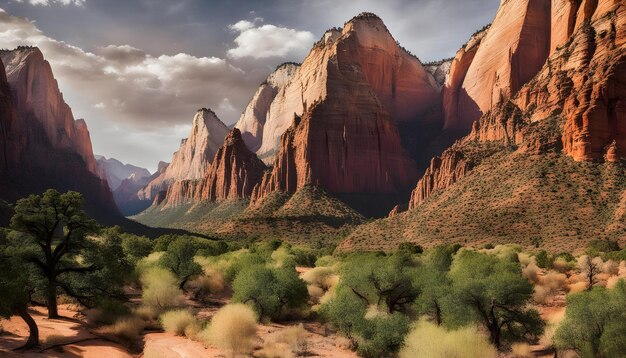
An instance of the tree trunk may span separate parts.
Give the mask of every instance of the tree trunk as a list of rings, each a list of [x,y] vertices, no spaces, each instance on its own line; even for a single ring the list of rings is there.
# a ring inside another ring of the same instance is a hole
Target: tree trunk
[[[436,301],[435,303],[435,316],[437,325],[439,325],[439,327],[442,323],[442,316],[441,309],[438,303]]]
[[[29,336],[27,341],[24,345],[14,350],[26,350],[34,347],[39,344],[39,335],[38,328],[35,321],[29,313],[26,307],[21,308],[16,310],[16,311],[21,318],[25,321],[29,328]]]
[[[48,310],[48,318],[52,319],[57,318],[59,317],[58,313],[57,302],[57,287],[56,283],[50,282],[48,286],[47,298],[47,302],[46,302]]]

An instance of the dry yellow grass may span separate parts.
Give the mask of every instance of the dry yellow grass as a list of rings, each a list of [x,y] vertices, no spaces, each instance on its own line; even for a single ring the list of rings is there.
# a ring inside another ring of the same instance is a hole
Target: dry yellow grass
[[[255,313],[250,307],[242,304],[228,304],[220,309],[213,317],[208,327],[197,335],[207,346],[214,346],[220,349],[230,357],[234,357],[239,355],[248,353],[252,351],[256,334],[257,325]]]

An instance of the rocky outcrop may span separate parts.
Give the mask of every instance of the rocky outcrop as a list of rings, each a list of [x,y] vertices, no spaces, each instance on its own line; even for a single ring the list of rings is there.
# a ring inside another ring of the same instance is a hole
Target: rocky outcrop
[[[226,136],[223,144],[218,150],[202,180],[188,180],[178,181],[171,185],[162,203],[168,206],[174,206],[184,203],[191,203],[205,201],[217,201],[243,199],[249,199],[253,189],[262,179],[266,167],[263,162],[259,160],[257,156],[247,148],[239,129],[235,128]]]
[[[171,162],[162,174],[153,180],[143,189],[138,194],[139,199],[152,201],[155,194],[162,191],[166,191],[170,184],[179,181],[201,179],[204,175],[219,147],[223,142],[229,131],[228,127],[209,109],[204,108],[197,111],[192,123],[191,133],[189,137],[181,141],[180,149],[174,153]]]
[[[278,95],[285,96],[284,92],[287,86],[292,80],[296,72],[300,65],[295,63],[285,63],[277,67],[277,68],[261,85],[244,111],[235,126],[242,132],[243,139],[250,150],[254,152],[258,151],[262,144],[264,127],[267,120],[273,114],[270,110],[272,104]]]
[[[380,103],[377,110],[383,111],[398,123],[409,123],[438,121],[438,118],[424,118],[424,114],[436,106],[439,100],[439,90],[438,85],[432,75],[424,69],[419,60],[400,47],[391,35],[382,21],[373,14],[363,14],[346,23],[343,29],[334,29],[327,31],[311,51],[301,66],[289,77],[285,86],[279,89],[267,111],[262,111],[268,114],[263,125],[262,143],[256,153],[265,163],[272,163],[279,149],[280,137],[291,125],[295,114],[301,117],[316,103],[323,102],[332,97],[348,106],[355,107],[361,105],[354,99],[367,96]],[[251,136],[260,137],[251,129],[238,125],[244,138]],[[336,115],[340,118],[342,109],[338,106]]]
[[[626,51],[626,5],[609,0],[594,2],[583,2],[578,9],[575,1],[556,12],[553,1],[551,28],[558,36],[573,31],[570,37],[562,44],[562,38],[553,40],[553,52],[535,76],[521,87],[510,99],[502,98],[477,122],[473,124],[471,133],[440,157],[435,159],[413,193],[410,208],[415,208],[433,193],[446,188],[468,173],[476,163],[468,163],[465,158],[477,144],[497,143],[524,153],[543,154],[552,151],[561,151],[579,161],[620,161],[626,158]],[[484,154],[474,157],[478,160],[491,154]],[[577,13],[574,28],[573,23],[573,13]]]
[[[0,71],[0,135],[2,140],[1,149],[2,158],[0,166],[0,198],[10,202],[33,193],[40,193],[51,188],[61,191],[71,190],[80,192],[84,195],[86,208],[89,214],[106,224],[120,223],[121,216],[113,200],[112,194],[105,181],[99,178],[86,123],[81,120],[75,121],[70,108],[64,101],[48,63],[38,48],[22,47],[12,51],[1,51],[0,55],[3,71]]]
[[[107,158],[103,156],[96,156],[96,159],[99,170],[106,179],[112,191],[116,190],[124,180],[129,179],[133,182],[137,182],[141,179],[149,178],[152,174],[146,169],[129,164],[125,164],[114,158]],[[143,183],[144,187],[147,183]]]

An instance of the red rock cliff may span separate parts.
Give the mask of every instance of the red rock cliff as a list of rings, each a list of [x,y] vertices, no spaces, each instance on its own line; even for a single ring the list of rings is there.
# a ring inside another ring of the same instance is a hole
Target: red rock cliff
[[[9,201],[34,193],[40,193],[50,188],[62,191],[72,190],[81,192],[84,196],[86,209],[91,215],[105,223],[110,224],[121,217],[106,182],[98,177],[88,131],[84,121],[75,121],[70,108],[64,101],[50,67],[40,51],[36,48],[20,48],[13,51],[0,51],[0,57],[4,65],[0,74],[0,134],[2,141],[0,148],[0,198]]]
[[[261,180],[266,169],[265,165],[258,158],[255,154],[248,149],[238,128],[234,128],[226,137],[223,144],[218,150],[202,180],[191,180],[179,181],[171,185],[164,200],[167,205],[175,205],[183,203],[206,201],[218,201],[232,199],[249,199],[253,189]]]
[[[181,181],[188,180],[197,180],[203,177],[213,158],[218,148],[223,142],[229,131],[228,127],[209,109],[205,108],[198,110],[193,120],[190,136],[182,140],[179,150],[173,154],[172,160],[163,173],[150,182],[147,186],[138,193],[138,197],[142,200],[152,200],[155,194],[162,191],[166,191],[170,184]]]
[[[265,163],[272,163],[278,151],[281,135],[291,126],[294,115],[303,116],[316,102],[325,101],[332,95],[339,101],[353,105],[352,94],[348,90],[363,92],[368,92],[381,109],[397,123],[408,123],[423,122],[422,125],[427,125],[439,118],[425,118],[424,114],[437,105],[440,99],[439,85],[430,73],[424,69],[420,61],[400,47],[379,18],[371,14],[365,14],[346,23],[343,29],[329,30],[311,51],[301,66],[293,71],[278,88],[267,110],[267,106],[262,106],[262,113],[267,113],[264,121],[251,119],[245,127],[243,121],[247,123],[250,116],[245,113],[237,127],[241,129],[245,140],[249,137],[262,138],[261,144],[256,152]],[[262,136],[257,135],[262,121]],[[254,107],[256,97],[250,105]],[[255,150],[256,145],[249,146]]]
[[[511,100],[501,100],[474,125],[470,134],[458,143],[457,148],[462,148],[464,144],[497,142],[512,146],[525,153],[540,154],[550,150],[558,150],[580,161],[617,161],[626,159],[626,3],[610,0],[569,2],[556,12],[554,5],[560,2],[554,0],[553,5],[551,27],[554,35],[551,47],[552,54],[534,78],[523,85]],[[451,149],[435,160],[412,194],[411,207],[415,207],[435,191],[446,188],[472,169],[464,159],[463,151]],[[572,34],[563,41],[564,34]]]

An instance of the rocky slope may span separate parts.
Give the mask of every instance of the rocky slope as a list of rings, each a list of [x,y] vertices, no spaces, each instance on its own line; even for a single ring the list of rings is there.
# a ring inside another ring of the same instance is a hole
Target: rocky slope
[[[209,109],[205,108],[198,110],[193,120],[190,135],[188,138],[182,140],[179,150],[175,152],[170,163],[163,173],[153,180],[143,189],[138,194],[139,200],[153,200],[159,192],[166,191],[171,184],[178,181],[201,179],[205,173],[217,151],[229,131],[228,127]]]
[[[103,156],[95,155],[96,159],[99,171],[100,171],[101,175],[105,177],[112,191],[116,190],[124,180],[132,178],[132,181],[137,181],[145,178],[149,178],[152,174],[146,169],[129,164],[125,164],[114,158],[107,158]]]
[[[518,82],[529,75],[513,78],[519,63],[527,63],[523,57],[500,69],[500,73],[508,74],[509,87],[482,85],[499,89],[499,99],[489,107],[486,97],[474,97],[487,110],[478,121],[473,123],[471,133],[434,160],[413,193],[409,212],[364,228],[347,240],[344,247],[358,246],[367,242],[368,233],[396,225],[401,237],[424,243],[431,243],[433,232],[428,232],[426,226],[449,238],[475,240],[482,235],[483,240],[523,242],[533,235],[543,240],[548,247],[571,250],[582,245],[580,241],[571,241],[571,235],[583,240],[595,237],[607,237],[623,240],[623,234],[614,228],[620,227],[618,209],[622,194],[626,188],[622,174],[626,134],[623,120],[626,116],[626,3],[610,0],[572,2],[552,1],[550,10],[524,0],[504,1],[491,28],[473,38],[469,45],[458,53],[448,83],[466,84],[473,67],[483,67],[489,50],[500,51],[489,39],[499,38],[506,28],[502,19],[519,17],[532,20],[534,43],[525,47],[532,50],[529,62],[534,67],[536,55],[540,52],[536,44],[549,44],[546,59],[536,73],[524,83]],[[473,51],[465,62],[472,62],[462,82],[456,72],[466,55]],[[474,113],[457,106],[457,118]],[[516,16],[506,13],[516,8],[525,10]],[[568,182],[563,172],[572,176],[572,182]],[[471,84],[485,80],[476,77]],[[593,163],[576,165],[576,161]],[[472,224],[467,221],[470,217],[475,219]],[[538,14],[539,9],[549,15]],[[425,227],[418,230],[419,223]]]
[[[0,165],[0,198],[10,202],[32,193],[40,193],[51,187],[61,191],[74,190],[84,193],[87,211],[102,222],[112,223],[121,217],[105,180],[100,179],[90,140],[89,133],[84,121],[75,121],[70,108],[63,100],[50,66],[39,49],[23,47],[12,51],[1,51],[0,56],[3,70],[0,74],[0,108],[1,120],[0,133],[2,145],[2,165]]]

